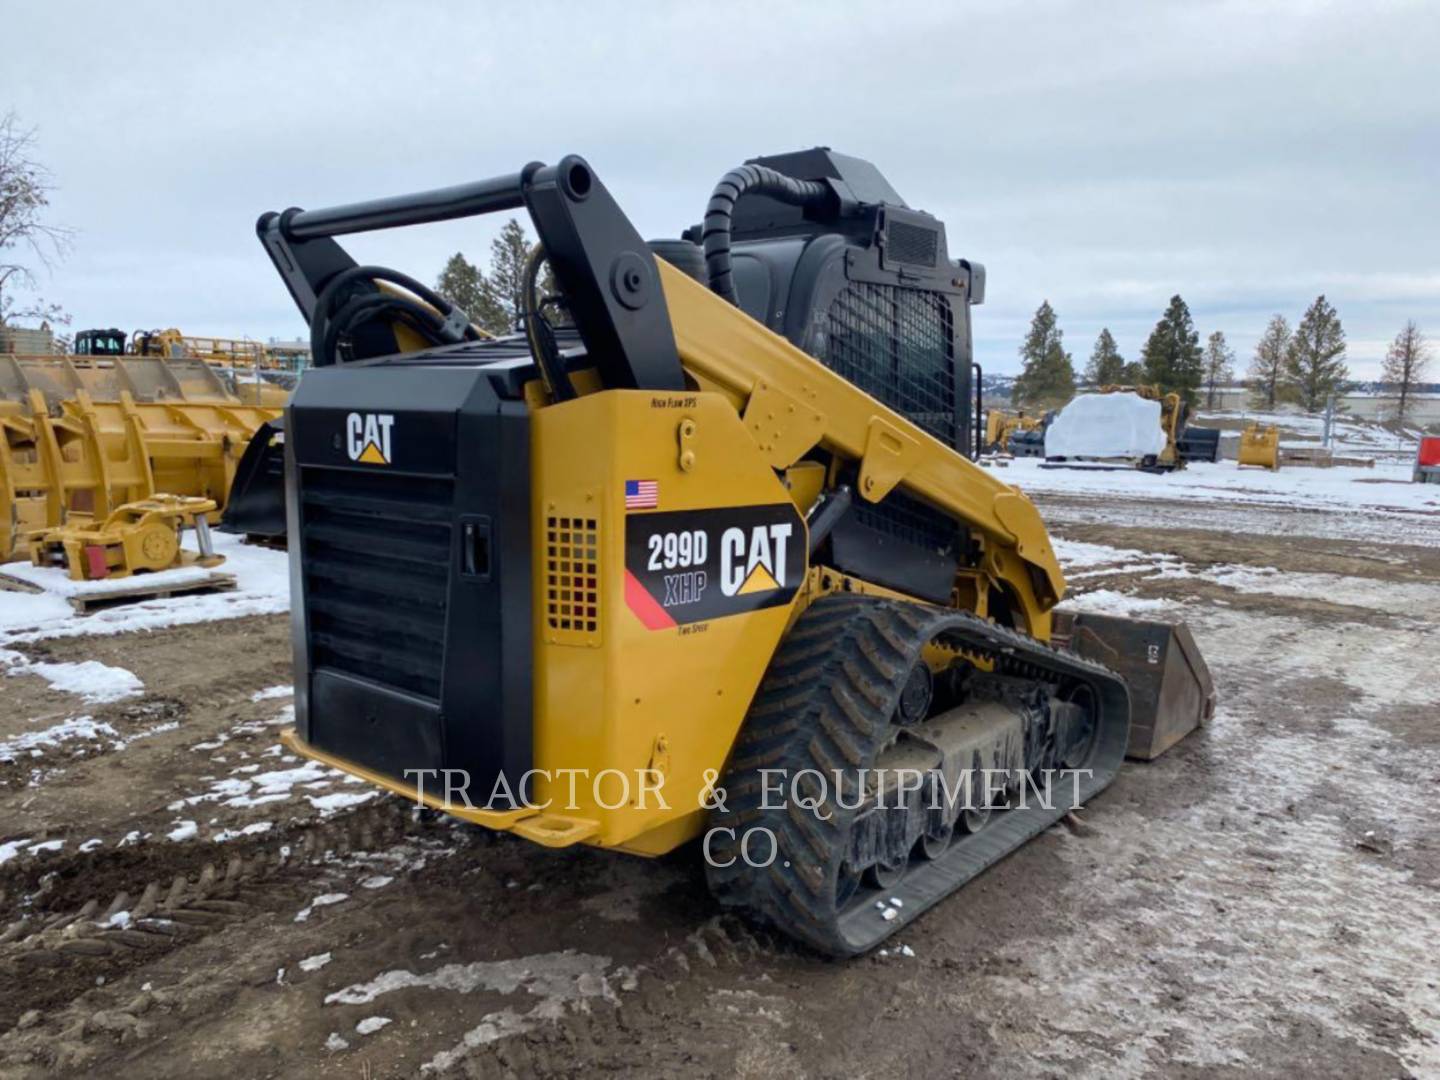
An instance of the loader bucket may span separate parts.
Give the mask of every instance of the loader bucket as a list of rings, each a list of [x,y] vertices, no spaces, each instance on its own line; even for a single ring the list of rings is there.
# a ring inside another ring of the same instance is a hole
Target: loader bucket
[[[286,532],[284,461],[284,417],[278,417],[262,424],[250,440],[238,464],[221,521],[220,531],[273,540],[283,540]]]
[[[1237,457],[1237,467],[1256,466],[1276,471],[1280,468],[1279,432],[1274,426],[1262,427],[1252,422],[1241,434]]]
[[[1215,691],[1211,676],[1187,625],[1096,614],[1056,612],[1053,641],[1109,667],[1127,681],[1132,703],[1131,724],[1126,756],[1143,760],[1155,759],[1214,715]]]

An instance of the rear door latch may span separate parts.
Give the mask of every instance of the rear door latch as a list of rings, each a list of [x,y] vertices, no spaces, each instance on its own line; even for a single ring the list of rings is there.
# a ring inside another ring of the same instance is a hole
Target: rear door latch
[[[461,555],[461,567],[463,575],[485,581],[490,580],[492,563],[491,546],[491,523],[488,517],[479,516],[462,518]]]

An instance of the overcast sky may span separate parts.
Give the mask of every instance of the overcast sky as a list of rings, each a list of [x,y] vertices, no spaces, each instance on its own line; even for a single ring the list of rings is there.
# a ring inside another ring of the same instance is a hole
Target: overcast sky
[[[1132,359],[1173,292],[1186,298],[1202,334],[1223,329],[1245,364],[1270,313],[1292,319],[1321,291],[1339,308],[1356,377],[1374,376],[1387,343],[1408,317],[1440,339],[1440,5],[1420,3],[1256,3],[819,4],[469,3],[25,3],[3,0],[0,101],[38,129],[38,153],[55,174],[54,219],[77,229],[72,253],[42,280],[44,295],[72,313],[72,326],[179,327],[194,335],[299,337],[304,326],[252,233],[262,210],[322,205],[460,182],[577,152],[586,156],[646,237],[673,235],[699,218],[714,180],[747,157],[821,144],[874,161],[906,200],[946,221],[952,253],[987,264],[988,299],[975,318],[976,357],[991,371],[1017,371],[1016,348],[1035,306],[1050,299],[1079,368],[1105,325]],[[483,256],[494,227],[488,218],[350,239],[352,253],[431,281],[451,251]]]

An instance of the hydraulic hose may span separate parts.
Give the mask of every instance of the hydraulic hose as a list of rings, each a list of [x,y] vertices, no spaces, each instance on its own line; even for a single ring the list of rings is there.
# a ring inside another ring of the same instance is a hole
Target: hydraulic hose
[[[544,247],[538,244],[530,250],[523,272],[521,294],[523,313],[523,328],[546,390],[553,401],[570,400],[577,396],[574,388],[565,370],[552,327],[545,317],[537,290],[541,267],[546,261]]]
[[[432,344],[439,345],[479,339],[481,333],[470,324],[469,316],[460,308],[409,276],[388,268],[370,265],[353,267],[334,276],[325,286],[317,298],[311,325],[311,353],[317,365],[333,364],[340,337],[362,323],[384,316],[405,323]],[[418,300],[369,290],[355,291],[356,285],[383,281],[398,286],[413,294]]]
[[[702,239],[709,286],[720,297],[739,307],[739,300],[732,274],[731,243],[734,209],[742,197],[753,194],[764,195],[790,205],[805,208],[815,208],[825,205],[831,198],[830,188],[822,182],[798,180],[765,166],[751,164],[736,168],[727,173],[716,186],[708,203],[702,230]]]

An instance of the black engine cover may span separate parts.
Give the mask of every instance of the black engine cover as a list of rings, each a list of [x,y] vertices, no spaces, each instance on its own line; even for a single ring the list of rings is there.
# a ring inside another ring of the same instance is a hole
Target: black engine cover
[[[518,776],[530,767],[532,754],[529,422],[522,402],[502,400],[482,366],[425,366],[408,363],[324,367],[307,372],[286,412],[286,469],[297,724],[301,737],[314,747],[399,780],[416,783],[415,769],[465,769],[474,788],[487,792],[500,772]]]

